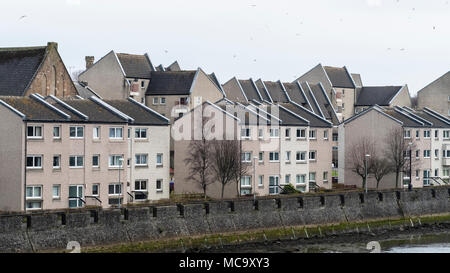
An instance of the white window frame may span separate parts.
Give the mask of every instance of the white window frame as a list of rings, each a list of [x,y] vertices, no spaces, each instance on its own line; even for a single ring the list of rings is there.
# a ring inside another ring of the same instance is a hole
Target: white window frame
[[[258,187],[263,187],[264,185],[264,175],[259,175],[258,178]]]
[[[27,139],[43,139],[44,131],[43,126],[41,125],[28,125],[27,128]],[[33,132],[31,136],[28,135],[28,128],[30,128],[30,127],[34,128],[32,130]],[[40,128],[40,135],[36,135],[36,128]]]
[[[316,140],[314,139],[318,139],[317,138],[316,130],[314,129],[312,130],[311,128],[309,131],[309,139]]]
[[[92,189],[91,187],[92,195],[93,196],[99,196],[100,194],[100,185],[99,183],[96,183],[92,184]],[[94,187],[97,187],[97,193],[94,193]]]
[[[96,154],[92,155],[92,167],[95,168],[99,168],[100,166],[100,156],[99,154]],[[97,157],[97,165],[94,165],[94,157]]]
[[[161,105],[165,105],[166,103],[166,98],[165,97],[161,97],[160,99],[160,103]]]
[[[269,161],[272,162],[279,162],[279,152],[270,152],[269,155]],[[278,157],[277,158],[277,159],[274,158]]]
[[[84,156],[80,155],[70,155],[69,158],[69,168],[83,168],[84,166]],[[71,158],[74,158],[75,165],[73,166],[70,165]],[[78,158],[81,158],[82,160],[82,165],[78,165]]]
[[[109,139],[116,140],[122,140],[123,138],[123,127],[110,127],[109,130]],[[119,131],[120,133],[121,131],[121,136],[119,137],[117,136]],[[114,132],[113,136],[111,136],[112,134],[110,133]]]
[[[113,154],[115,155],[109,155],[108,166],[110,168],[123,168],[124,163],[124,159],[123,155]],[[115,164],[118,163],[118,165],[113,165],[111,164]],[[120,160],[121,159],[123,160]],[[123,163],[120,163],[121,162]]]
[[[43,198],[43,186],[41,185],[27,185],[26,188],[26,200],[42,200]],[[36,189],[39,188],[40,190],[40,195],[35,195],[35,187]],[[32,195],[30,197],[28,194],[28,189],[31,188]]]
[[[250,139],[251,135],[251,128],[241,128],[241,138],[246,139]]]
[[[155,185],[156,189],[156,192],[159,193],[163,192],[163,179],[156,179]],[[160,182],[160,187],[158,187],[158,182]]]
[[[306,139],[306,129],[297,129],[296,132],[296,138],[299,139]],[[300,133],[300,136],[298,136],[298,133]],[[303,137],[302,135],[303,133]]]
[[[306,156],[306,151],[297,151],[296,154],[296,162],[301,163],[305,163],[307,161]],[[301,159],[298,159],[297,160],[297,155],[301,155],[300,156],[299,158]],[[304,159],[302,159],[301,160],[302,154],[303,154]]]
[[[317,151],[315,150],[311,150],[309,151],[309,155],[308,157],[309,161],[317,161]],[[314,157],[311,156],[314,155]]]
[[[83,139],[84,137],[84,126],[70,126],[69,129],[69,138],[72,139]],[[71,136],[72,128],[74,128],[75,132],[75,136]],[[77,129],[81,128],[81,136],[79,136],[79,130]]]
[[[53,139],[61,139],[61,126],[53,126],[53,130],[52,135],[53,133]],[[58,134],[56,137],[55,134],[55,129],[57,129]]]
[[[431,130],[426,130],[422,131],[424,132],[424,138],[427,139],[431,137]]]
[[[135,128],[135,139],[141,140],[148,139],[148,133],[147,135],[148,131],[147,128]],[[142,137],[142,133],[145,132],[145,137]]]
[[[93,139],[97,140],[100,139],[100,134],[101,130],[99,126],[95,126],[97,127],[93,127]]]
[[[285,128],[285,139],[290,139],[291,137],[291,129],[289,128]]]
[[[53,155],[52,162],[52,168],[55,169],[61,169],[61,155]],[[55,164],[55,158],[58,158],[58,164],[59,165],[55,166],[54,162]]]
[[[304,174],[297,174],[296,177],[296,185],[306,185],[306,175]]]
[[[270,138],[279,138],[279,128],[269,128],[269,132]]]
[[[252,152],[242,152],[241,155],[241,162],[250,163],[251,163],[251,156]]]
[[[163,166],[163,153],[157,153],[156,156],[156,166],[159,167]],[[159,157],[160,159],[160,160],[158,159]],[[161,162],[158,162],[159,161]]]
[[[429,150],[424,150],[424,158],[430,158],[431,156],[431,151]]]
[[[55,199],[60,199],[61,197],[61,185],[59,184],[55,184],[54,186],[53,184],[52,191],[52,198]],[[55,189],[57,189],[58,194],[56,196],[55,193]]]
[[[148,166],[148,154],[135,154],[135,166]]]
[[[252,182],[251,184],[252,178],[251,176],[241,176],[240,184],[240,188],[248,188],[246,189],[250,188],[251,190],[252,186]]]
[[[26,162],[26,169],[43,169],[43,155],[27,155]],[[33,158],[33,166],[28,166],[28,158]],[[36,166],[36,158],[40,158],[40,166]]]
[[[108,186],[108,196],[121,196],[122,194],[123,188],[122,190],[123,184],[124,183],[110,183]],[[113,193],[110,192],[111,186],[113,186]]]
[[[443,139],[446,140],[450,139],[450,130],[444,130],[443,133]]]
[[[152,103],[154,104],[152,105],[157,105],[158,103],[158,97],[153,97]]]

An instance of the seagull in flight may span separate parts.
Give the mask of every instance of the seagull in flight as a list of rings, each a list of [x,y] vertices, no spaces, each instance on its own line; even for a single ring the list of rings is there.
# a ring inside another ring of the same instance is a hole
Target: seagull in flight
[[[18,21],[27,17],[27,15],[22,15],[18,20]]]

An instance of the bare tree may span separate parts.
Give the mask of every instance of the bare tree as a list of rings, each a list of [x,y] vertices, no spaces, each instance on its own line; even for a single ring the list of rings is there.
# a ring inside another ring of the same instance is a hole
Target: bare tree
[[[211,155],[212,151],[212,146],[210,141],[206,139],[205,127],[206,119],[203,119],[201,134],[201,140],[192,140],[189,145],[189,151],[187,157],[183,160],[188,167],[189,171],[187,179],[199,184],[203,191],[205,199],[207,195],[207,187],[215,181],[212,178],[212,169],[211,171],[212,157]]]
[[[367,177],[370,172],[371,168],[372,160],[371,156],[375,154],[375,146],[373,141],[366,137],[362,137],[357,141],[355,142],[349,152],[349,168],[361,177],[363,182],[361,187],[365,188],[367,181]],[[370,157],[366,157],[366,155],[370,155]]]
[[[238,173],[239,168],[241,159],[239,141],[235,140],[212,140],[212,162],[211,166],[214,178],[221,184],[221,197],[223,200],[225,186],[235,179]]]
[[[390,165],[393,171],[396,175],[396,180],[395,185],[397,189],[399,187],[400,175],[404,170],[406,164],[410,163],[411,151],[415,149],[415,144],[411,142],[409,138],[405,138],[405,133],[403,127],[400,127],[391,129],[386,138],[386,147],[385,154],[386,158]]]
[[[384,176],[392,172],[393,172],[392,166],[389,163],[386,159],[381,157],[377,155],[374,155],[371,160],[371,168],[370,173],[372,173],[377,182],[376,187],[378,189],[380,183]]]
[[[79,75],[83,72],[85,71],[81,69],[80,70],[76,70],[71,73],[71,76],[72,80],[78,82],[79,80]]]

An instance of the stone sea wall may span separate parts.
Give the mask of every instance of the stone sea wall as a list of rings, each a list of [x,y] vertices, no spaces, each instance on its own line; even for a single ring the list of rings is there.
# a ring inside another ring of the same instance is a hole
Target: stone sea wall
[[[78,241],[81,246],[103,245],[116,243],[189,236],[282,227],[330,224],[381,219],[394,219],[425,215],[450,213],[450,187],[438,187],[436,188],[415,189],[411,191],[389,190],[365,193],[357,192],[299,196],[275,196],[271,198],[248,199],[172,205],[168,206],[154,206],[105,210],[97,209],[54,212],[44,212],[0,215],[0,252],[32,252],[53,249],[65,249],[69,241]]]

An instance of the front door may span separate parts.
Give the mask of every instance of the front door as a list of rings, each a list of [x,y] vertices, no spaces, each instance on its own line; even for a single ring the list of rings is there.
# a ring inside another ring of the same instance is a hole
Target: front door
[[[83,206],[83,202],[82,200],[84,196],[83,193],[83,185],[73,185],[69,186],[69,208],[80,208]]]

